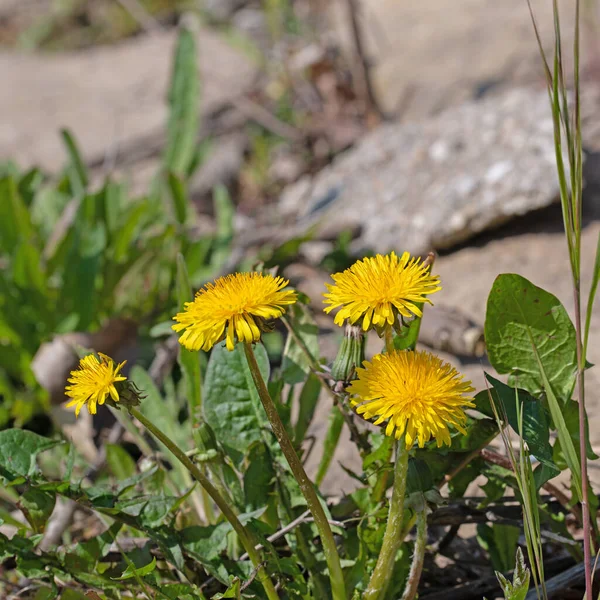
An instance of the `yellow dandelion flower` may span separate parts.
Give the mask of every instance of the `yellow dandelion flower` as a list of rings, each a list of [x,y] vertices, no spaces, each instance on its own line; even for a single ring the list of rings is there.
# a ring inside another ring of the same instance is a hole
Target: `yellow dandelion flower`
[[[366,332],[372,324],[377,327],[394,324],[399,313],[402,317],[422,316],[422,310],[416,305],[430,301],[425,297],[441,289],[439,276],[432,276],[427,266],[422,263],[419,258],[411,257],[407,251],[400,258],[392,251],[389,255],[378,255],[360,260],[343,272],[332,275],[335,285],[326,284],[329,292],[325,294],[325,304],[330,304],[324,310],[328,313],[337,308],[342,307],[336,315],[334,320],[337,325],[342,326],[346,318],[352,325],[362,318],[362,327]]]
[[[81,409],[86,403],[90,414],[96,414],[97,404],[103,405],[109,395],[116,403],[119,399],[119,394],[114,384],[126,380],[125,376],[119,374],[126,361],[116,364],[111,358],[99,352],[99,359],[95,354],[91,354],[81,359],[77,370],[71,371],[71,376],[67,381],[72,385],[67,385],[65,389],[65,395],[73,399],[67,404],[67,407],[75,406],[75,412],[77,417]]]
[[[436,438],[437,446],[450,445],[449,426],[453,426],[462,433],[466,433],[464,426],[466,422],[465,408],[474,406],[470,393],[474,391],[470,381],[465,381],[455,368],[429,352],[419,351],[394,351],[389,354],[376,355],[371,362],[364,361],[364,368],[357,368],[357,378],[348,388],[352,405],[357,407],[356,412],[377,425],[387,422],[384,434],[398,438],[405,434],[406,447],[410,449],[416,439],[421,447],[432,438]]]
[[[184,331],[178,341],[189,350],[208,350],[226,336],[226,345],[229,351],[234,349],[235,340],[246,342],[256,342],[260,340],[261,332],[266,330],[265,320],[280,317],[285,311],[285,306],[296,303],[297,297],[293,290],[282,290],[289,284],[288,280],[268,274],[254,273],[238,273],[218,278],[213,284],[209,283],[202,289],[198,291],[193,302],[186,303],[183,311],[173,317],[177,323],[171,327],[177,332]]]

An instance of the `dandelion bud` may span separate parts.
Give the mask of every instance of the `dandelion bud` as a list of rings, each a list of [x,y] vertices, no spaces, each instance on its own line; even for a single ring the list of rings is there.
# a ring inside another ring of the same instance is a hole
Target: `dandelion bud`
[[[353,379],[357,367],[361,366],[365,358],[365,350],[366,338],[361,327],[347,324],[346,326],[344,338],[332,367],[331,375],[334,381],[340,381],[347,382]]]

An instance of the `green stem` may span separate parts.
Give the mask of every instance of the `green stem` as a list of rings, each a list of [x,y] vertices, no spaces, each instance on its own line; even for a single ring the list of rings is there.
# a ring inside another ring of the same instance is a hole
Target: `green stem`
[[[396,459],[394,471],[394,479],[392,497],[390,503],[388,520],[382,546],[377,563],[366,591],[362,600],[378,600],[384,597],[393,574],[396,556],[402,542],[402,528],[404,512],[404,504],[408,466],[408,451],[405,444],[404,435],[396,444]]]
[[[387,326],[385,329],[385,350],[388,354],[393,352],[395,348],[394,346],[393,335],[393,331],[391,326]]]
[[[427,515],[426,506],[417,513],[417,531],[412,562],[406,586],[401,600],[414,600],[417,593],[423,567],[424,557],[427,538]]]
[[[253,565],[258,571],[257,579],[261,582],[269,600],[278,600],[279,598],[272,582],[262,566],[260,555],[255,547],[255,542],[250,534],[241,523],[236,515],[224,499],[210,481],[190,458],[169,438],[138,410],[130,406],[129,411],[132,417],[136,418],[147,430],[166,446],[187,470],[200,484],[212,499],[232,526],[239,538]]]
[[[279,444],[294,476],[304,496],[320,535],[328,568],[332,590],[332,596],[334,600],[346,600],[345,586],[339,556],[330,526],[313,484],[307,475],[286,431],[264,381],[250,343],[244,343],[244,349],[252,377],[263,406]]]

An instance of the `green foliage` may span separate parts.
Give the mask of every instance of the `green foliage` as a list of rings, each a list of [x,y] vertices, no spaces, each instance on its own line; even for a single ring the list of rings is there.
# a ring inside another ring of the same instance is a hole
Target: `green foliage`
[[[197,142],[200,96],[195,37],[190,31],[182,28],[174,61],[169,100],[168,142],[162,166],[148,194],[133,197],[125,184],[107,178],[94,192],[90,187],[91,176],[72,133],[62,131],[67,161],[64,170],[54,178],[36,169],[22,171],[13,165],[0,165],[0,344],[0,428],[26,423],[34,414],[48,408],[46,395],[36,382],[31,366],[36,350],[56,334],[77,331],[97,331],[112,317],[131,318],[144,333],[150,317],[159,322],[170,318],[176,298],[174,293],[178,252],[184,256],[189,280],[199,286],[229,257],[233,213],[220,191],[216,199],[219,228],[216,234],[199,238],[193,233],[194,211],[187,193],[187,182],[201,155]],[[198,370],[189,357],[182,357],[186,376],[190,382],[197,383]],[[192,397],[194,405],[199,403],[199,397]]]

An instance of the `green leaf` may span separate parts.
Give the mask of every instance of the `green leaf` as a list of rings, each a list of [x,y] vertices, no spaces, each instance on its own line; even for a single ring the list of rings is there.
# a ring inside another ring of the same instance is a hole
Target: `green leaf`
[[[180,533],[181,544],[187,552],[202,563],[210,562],[218,558],[220,554],[224,551],[227,545],[227,535],[233,529],[227,521],[215,526],[194,526],[183,529]]]
[[[344,423],[344,416],[338,406],[332,406],[330,410],[328,426],[323,445],[323,453],[320,460],[315,480],[318,487],[320,486],[328,470],[331,463],[340,438]]]
[[[493,387],[490,392],[499,412],[500,417],[506,416],[508,422],[514,431],[519,435],[519,423],[516,403],[519,402],[522,406],[522,413],[523,439],[527,443],[530,453],[549,468],[554,470],[554,476],[558,475],[559,470],[552,460],[553,451],[550,442],[550,428],[543,403],[522,390],[514,389],[486,373],[486,378]],[[488,389],[479,393],[488,396]]]
[[[310,363],[305,353],[291,333],[287,338],[284,351],[281,370],[285,382],[291,384],[302,383],[310,372]],[[312,316],[306,308],[300,304],[296,304],[290,307],[287,317],[296,333],[314,359],[318,359],[320,354],[318,342],[318,327]]]
[[[52,440],[38,435],[30,431],[17,429],[9,429],[0,432],[0,475],[4,477],[9,481],[13,481],[19,477],[27,477],[32,476],[36,468],[36,458],[39,453],[49,449],[62,443],[62,440]]]
[[[224,593],[218,593],[212,596],[212,600],[220,600],[224,599],[233,598],[241,600],[241,584],[240,580],[236,576],[228,588]]]
[[[7,253],[12,253],[17,242],[20,239],[27,241],[31,239],[33,233],[28,209],[19,194],[15,180],[11,177],[5,177],[0,179],[0,247],[3,247]]]
[[[211,258],[211,268],[215,270],[221,269],[229,257],[231,252],[234,233],[234,219],[236,210],[226,187],[222,185],[218,185],[214,188],[213,195],[213,202],[214,206],[217,231],[213,244]]]
[[[495,572],[504,594],[505,600],[525,600],[529,589],[530,577],[530,572],[525,563],[521,549],[517,547],[516,556],[516,563],[513,576],[513,581],[511,584],[500,572]]]
[[[536,396],[546,389],[541,372],[542,366],[556,396],[563,402],[570,398],[574,384],[576,369],[576,343],[574,327],[565,309],[556,297],[516,274],[502,274],[497,277],[488,298],[485,328],[485,338],[490,362],[499,373],[508,373],[515,384]]]
[[[185,182],[181,177],[172,172],[168,172],[168,181],[170,193],[174,208],[176,219],[182,225],[186,223],[189,200]]]
[[[33,488],[25,491],[18,502],[19,507],[36,533],[43,533],[47,522],[53,512],[56,501],[55,494]]]
[[[88,177],[84,161],[82,159],[76,143],[71,133],[67,129],[62,129],[61,133],[67,152],[69,158],[68,171],[69,177],[74,194],[82,194],[88,184]]]
[[[275,476],[272,459],[267,447],[261,441],[252,446],[248,455],[248,467],[245,472],[243,479],[246,511],[252,511],[267,505],[268,497],[273,491]]]
[[[481,546],[489,552],[493,567],[499,571],[509,571],[513,565],[513,558],[516,552],[521,529],[512,525],[496,524],[491,525],[481,524],[477,528],[477,538]]]
[[[191,428],[189,420],[181,424],[178,419],[180,407],[167,398],[163,398],[152,379],[142,367],[136,365],[132,368],[129,378],[146,396],[139,409],[145,416],[155,424],[174,442],[182,449],[187,449],[191,438]],[[174,474],[179,473],[179,483],[184,483],[186,471],[166,447],[159,443],[163,453],[168,457],[175,470]]]
[[[152,561],[143,567],[137,568],[132,564],[134,563],[129,564],[121,576],[116,578],[111,579],[118,581],[125,580],[137,577],[143,577],[153,572],[156,568],[156,559],[157,558],[153,557]]]
[[[165,164],[168,170],[180,176],[185,176],[194,158],[197,142],[199,118],[200,84],[197,60],[197,52],[194,32],[182,27],[179,34],[174,60],[169,95],[169,103],[170,111],[168,123],[167,141],[164,159]]]
[[[298,401],[299,408],[298,415],[294,429],[294,441],[296,445],[300,445],[303,441],[310,424],[314,415],[321,391],[321,383],[319,379],[316,375],[311,373],[308,377],[302,388]]]
[[[269,423],[255,388],[241,344],[237,344],[232,352],[228,351],[223,342],[216,345],[212,351],[207,368],[204,390],[203,410],[205,419],[234,461],[239,462],[251,444],[263,439],[263,430],[269,430]],[[260,343],[253,348],[263,377],[267,382],[269,376],[269,363],[266,351]]]
[[[200,352],[196,352],[190,351],[181,346],[179,350],[179,362],[183,372],[185,383],[186,395],[193,424],[195,424],[199,421],[202,400],[201,396],[202,390],[202,382],[200,360]],[[183,311],[186,303],[193,301],[193,293],[189,280],[185,261],[182,255],[178,253],[177,258],[177,295],[179,310]]]
[[[114,444],[106,444],[106,461],[113,475],[119,480],[123,480],[132,477],[136,474],[136,466],[135,462],[131,456],[122,446]]]

